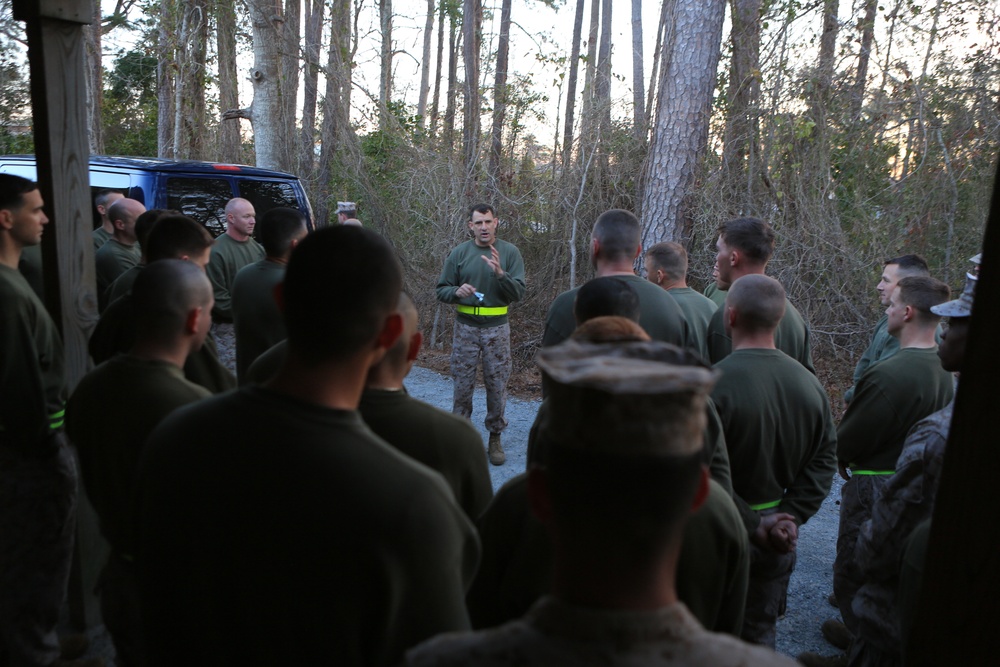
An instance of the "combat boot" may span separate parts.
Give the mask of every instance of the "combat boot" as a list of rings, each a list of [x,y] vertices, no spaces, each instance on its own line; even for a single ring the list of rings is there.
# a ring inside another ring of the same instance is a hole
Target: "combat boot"
[[[491,432],[489,436],[488,447],[488,455],[491,464],[498,466],[503,465],[506,459],[504,451],[501,444],[501,438],[500,433],[493,433]]]
[[[846,651],[850,644],[853,638],[851,633],[844,623],[835,619],[829,619],[821,625],[821,632],[823,636],[830,644],[839,649]]]

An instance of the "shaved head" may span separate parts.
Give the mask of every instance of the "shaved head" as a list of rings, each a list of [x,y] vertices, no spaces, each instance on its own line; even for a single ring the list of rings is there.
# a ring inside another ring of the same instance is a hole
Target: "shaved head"
[[[117,199],[109,208],[108,213],[109,219],[113,221],[122,221],[134,225],[140,215],[146,212],[145,206],[141,203],[135,200],[127,198]]]
[[[784,315],[786,298],[784,289],[778,281],[765,275],[754,274],[741,277],[732,284],[727,296],[726,305],[738,314],[740,327],[748,331],[765,331],[775,329]]]
[[[165,259],[152,262],[140,272],[132,289],[132,300],[135,309],[138,337],[160,341],[172,341],[183,335],[188,317],[192,310],[200,308],[210,312],[213,302],[213,289],[204,271],[193,263],[177,259]]]

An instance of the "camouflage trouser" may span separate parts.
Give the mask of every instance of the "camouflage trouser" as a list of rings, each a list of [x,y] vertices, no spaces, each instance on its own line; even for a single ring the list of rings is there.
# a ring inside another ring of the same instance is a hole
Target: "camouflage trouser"
[[[117,553],[112,553],[100,576],[99,585],[102,618],[106,628],[111,635],[116,653],[115,661],[116,667],[142,667],[145,663],[142,641],[142,633],[139,612],[139,600],[134,566]]]
[[[54,454],[40,458],[26,456],[0,444],[0,654],[5,653],[11,667],[37,667],[51,665],[59,656],[59,645],[56,630],[61,604],[65,598],[73,551],[77,497],[78,474],[74,456],[62,441]]]
[[[858,589],[865,583],[853,565],[854,551],[861,525],[871,517],[874,504],[883,486],[888,480],[890,476],[876,475],[854,475],[842,487],[836,556],[833,567],[834,573],[834,591],[845,625],[853,634],[858,635],[859,622],[852,609],[852,604]]]
[[[235,374],[237,369],[236,356],[235,328],[233,323],[213,323],[211,331],[217,345],[219,361],[231,372]]]
[[[749,583],[746,599],[746,607],[741,635],[742,640],[775,649],[776,632],[776,620],[785,612],[788,585],[796,560],[796,553],[779,554],[772,551],[763,549],[751,542],[750,547],[750,566]]]
[[[506,386],[512,370],[512,361],[510,351],[510,324],[486,328],[473,327],[456,321],[454,329],[451,358],[451,368],[454,382],[453,413],[470,419],[473,411],[473,397],[477,371],[481,358],[487,398],[487,413],[484,424],[490,433],[500,433],[507,427],[505,416]]]

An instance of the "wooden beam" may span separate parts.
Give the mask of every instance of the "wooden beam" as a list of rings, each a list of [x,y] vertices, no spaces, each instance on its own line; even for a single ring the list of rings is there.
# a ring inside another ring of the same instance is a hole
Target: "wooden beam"
[[[91,23],[94,11],[94,2],[100,2],[100,0],[13,0],[13,11],[15,20],[27,21],[42,18],[50,18],[78,24],[87,24]]]
[[[91,366],[86,344],[97,319],[94,259],[90,232],[92,225],[88,166],[89,156],[86,102],[83,25],[79,22],[47,17],[40,11],[26,16],[36,159],[39,186],[51,221],[44,236],[42,251],[47,306],[63,337],[68,387],[71,391]],[[90,627],[100,622],[99,606],[93,593],[98,573],[107,555],[107,548],[100,536],[95,515],[85,497],[81,483],[77,527],[77,546],[69,594],[71,618],[78,627]],[[89,18],[93,6],[90,2],[41,2],[37,8],[70,14],[86,6]],[[21,12],[31,3],[17,2]]]
[[[995,627],[1000,611],[1000,496],[997,485],[1000,468],[1000,455],[994,419],[1000,363],[1000,347],[995,340],[1000,328],[1000,266],[1000,171],[998,167],[984,240],[983,255],[966,349],[934,512],[919,603],[910,637],[910,665],[920,666],[996,664],[1000,653],[1000,636]]]

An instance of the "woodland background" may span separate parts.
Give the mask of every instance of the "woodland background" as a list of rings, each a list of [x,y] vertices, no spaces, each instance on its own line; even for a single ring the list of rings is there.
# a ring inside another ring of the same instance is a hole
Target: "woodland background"
[[[529,369],[549,303],[558,293],[591,277],[587,251],[591,226],[600,212],[613,207],[633,209],[644,223],[644,245],[675,239],[689,247],[691,285],[701,289],[710,279],[717,225],[729,216],[754,215],[772,222],[779,238],[771,269],[812,326],[817,368],[832,395],[840,394],[880,312],[874,289],[884,259],[908,251],[925,255],[935,275],[961,290],[969,257],[979,252],[1000,142],[1000,1],[990,0],[631,0],[493,0],[427,0],[418,51],[401,49],[392,0],[118,0],[95,4],[95,23],[88,31],[88,94],[91,152],[254,164],[295,173],[307,185],[317,221],[327,220],[337,199],[358,201],[362,220],[395,243],[423,317],[431,349],[449,344],[451,311],[435,303],[432,292],[446,253],[464,237],[466,208],[472,201],[492,201],[503,221],[500,235],[521,248],[528,269],[528,297],[512,312],[515,359],[521,370]],[[10,0],[0,0],[0,154],[32,152],[23,27],[11,19]],[[519,68],[509,55],[511,29],[530,32],[535,7],[558,10],[567,49],[540,33],[534,58],[545,67]],[[631,10],[632,42],[612,38],[612,13]],[[656,21],[653,63],[643,62],[643,22]],[[419,63],[419,83],[399,75],[401,58]],[[613,51],[632,54],[631,71],[614,71]],[[361,67],[377,68],[377,90],[361,83]],[[240,84],[249,74],[253,102],[240,107]]]

